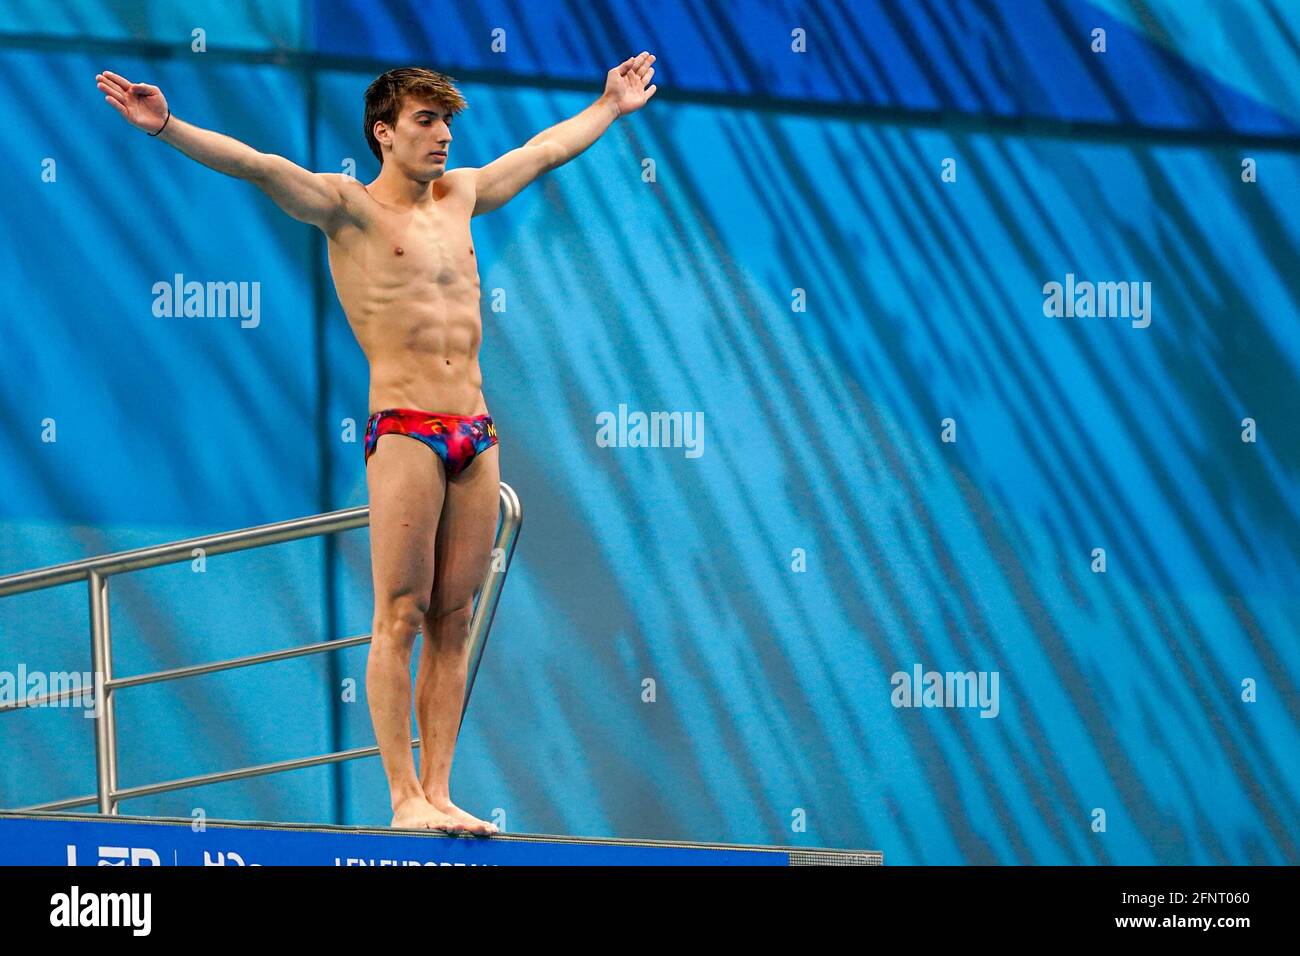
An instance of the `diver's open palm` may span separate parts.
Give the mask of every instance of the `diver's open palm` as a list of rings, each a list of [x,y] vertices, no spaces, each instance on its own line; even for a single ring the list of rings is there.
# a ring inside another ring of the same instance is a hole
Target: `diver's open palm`
[[[646,86],[654,74],[653,64],[656,59],[655,55],[643,51],[640,55],[630,58],[608,72],[605,93],[618,107],[620,115],[626,115],[641,108],[657,90],[657,85]]]
[[[138,83],[132,83],[120,75],[107,71],[96,75],[97,86],[105,95],[105,99],[132,125],[149,133],[156,133],[161,129],[168,115],[168,106],[159,87]]]

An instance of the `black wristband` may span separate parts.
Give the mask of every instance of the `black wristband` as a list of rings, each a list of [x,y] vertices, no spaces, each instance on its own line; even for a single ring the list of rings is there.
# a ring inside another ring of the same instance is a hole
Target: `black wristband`
[[[153,136],[157,136],[164,130],[170,119],[170,109],[168,109],[167,117],[165,118],[164,122],[158,131],[150,133],[146,135]]]

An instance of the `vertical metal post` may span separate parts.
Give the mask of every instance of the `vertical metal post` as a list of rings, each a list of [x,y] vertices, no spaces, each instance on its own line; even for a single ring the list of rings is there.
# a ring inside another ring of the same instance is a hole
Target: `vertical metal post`
[[[101,814],[117,814],[117,804],[111,795],[117,788],[116,742],[113,697],[112,692],[106,685],[112,678],[112,672],[108,577],[100,572],[91,570],[88,574],[92,639],[92,658],[97,687],[95,723],[98,809]]]
[[[510,565],[522,522],[522,509],[518,496],[511,487],[503,482],[500,487],[501,524],[494,546],[493,559],[474,609],[469,629],[469,642],[466,684],[458,730],[463,726],[465,715],[504,583],[505,576]],[[502,552],[501,570],[496,569],[498,549]]]

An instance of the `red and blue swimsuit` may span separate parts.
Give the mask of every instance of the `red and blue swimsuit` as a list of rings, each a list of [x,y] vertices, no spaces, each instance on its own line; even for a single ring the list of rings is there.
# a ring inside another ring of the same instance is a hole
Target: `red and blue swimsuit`
[[[433,413],[413,409],[396,408],[375,412],[368,420],[365,438],[365,460],[367,464],[375,449],[379,437],[386,434],[401,434],[421,441],[433,450],[444,463],[447,478],[454,478],[466,469],[477,455],[498,443],[495,426],[490,415],[467,416]]]

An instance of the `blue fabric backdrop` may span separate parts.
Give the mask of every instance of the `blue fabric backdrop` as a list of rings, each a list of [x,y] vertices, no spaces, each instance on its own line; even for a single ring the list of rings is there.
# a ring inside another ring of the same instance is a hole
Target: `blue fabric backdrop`
[[[507,830],[884,849],[888,863],[1300,863],[1300,519],[1296,310],[1297,14],[1292,5],[1155,2],[859,3],[581,3],[66,3],[61,10],[9,0],[0,14],[0,168],[7,169],[0,276],[0,575],[105,552],[364,503],[365,366],[327,281],[323,239],[260,195],[127,128],[94,90],[100,68],[162,86],[178,115],[321,171],[377,172],[361,134],[361,92],[379,68],[418,61],[452,73],[472,105],[457,124],[451,165],[479,166],[590,103],[610,66],[644,48],[657,52],[659,95],[583,155],[472,226],[482,272],[485,394],[500,431],[502,474],[524,500],[525,526],[457,753],[452,794],[472,813],[504,812]],[[113,579],[116,670],[128,674],[367,632],[371,613],[367,536],[364,531]],[[118,706],[123,786],[371,743],[362,649],[122,693]],[[388,799],[377,760],[127,802],[124,812],[384,823]],[[0,807],[94,791],[92,723],[74,709],[0,715]],[[0,600],[0,671],[90,669],[84,586]],[[1151,322],[1043,315],[1044,285],[1078,279],[1151,283]],[[896,707],[891,677],[923,670],[998,673],[999,710]],[[703,449],[602,447],[597,416],[621,408],[703,415]],[[155,316],[155,284],[185,280],[258,283],[259,320]],[[1092,29],[1107,30],[1107,52],[1090,51]]]

